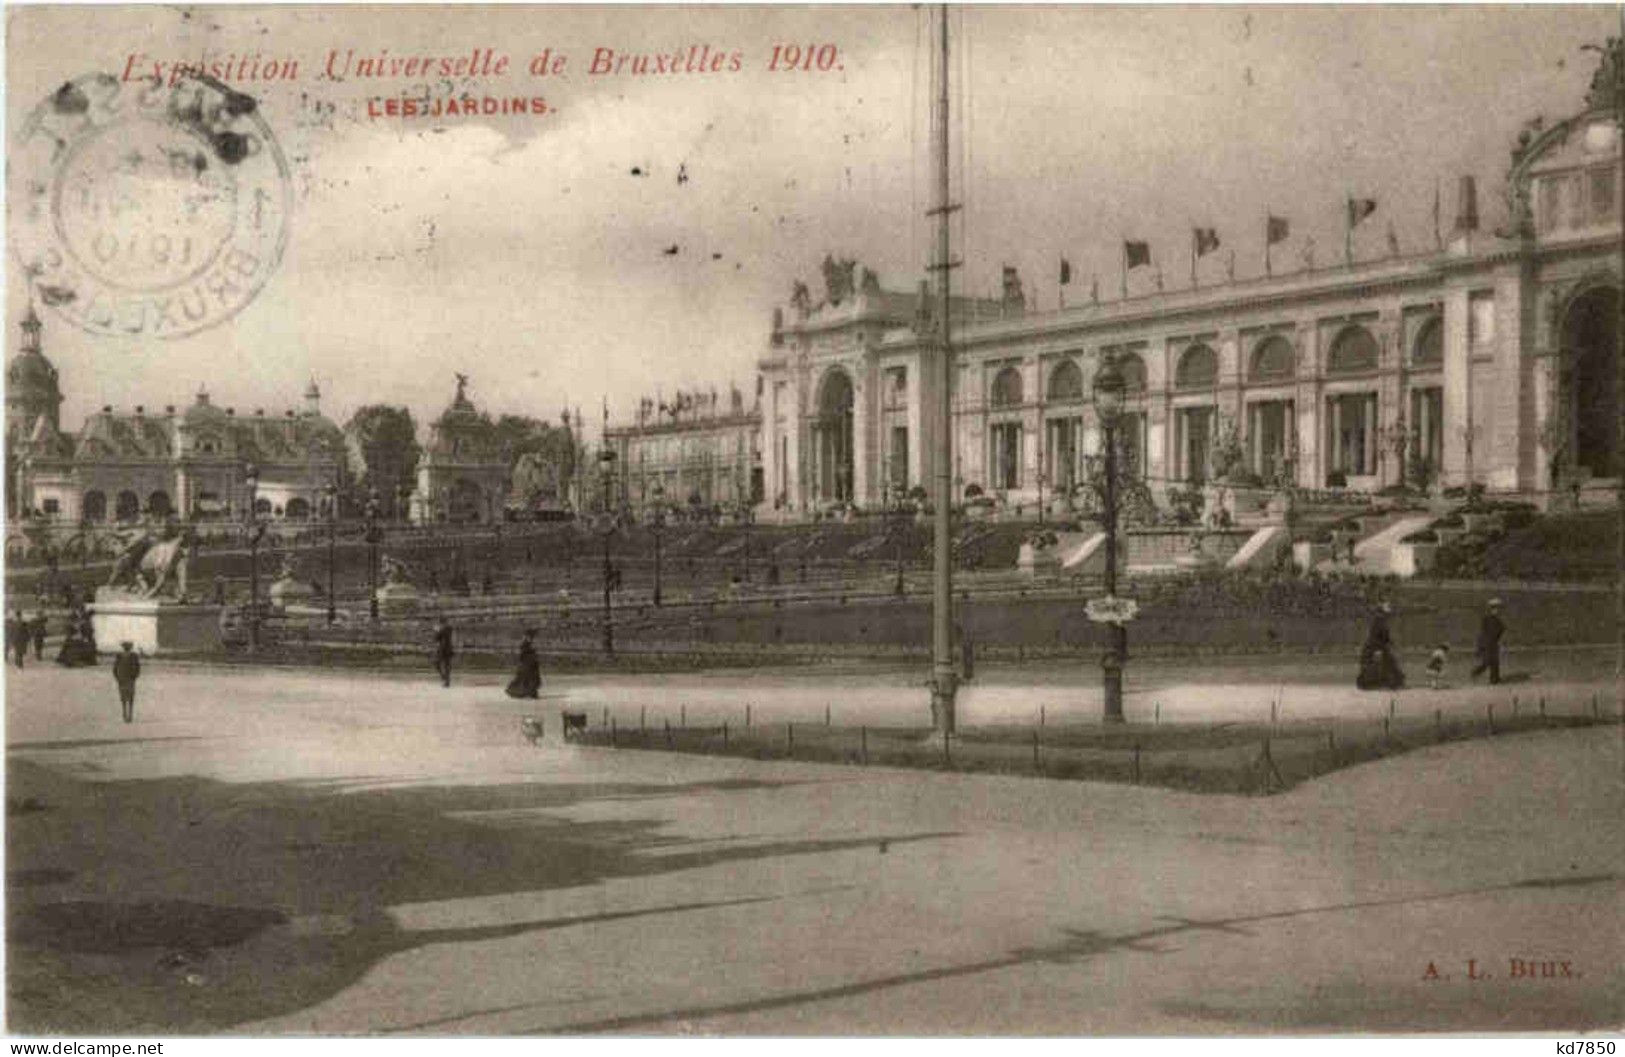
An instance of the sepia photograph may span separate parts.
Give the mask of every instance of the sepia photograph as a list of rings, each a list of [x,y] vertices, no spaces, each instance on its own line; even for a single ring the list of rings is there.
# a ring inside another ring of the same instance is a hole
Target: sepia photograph
[[[8,4],[5,14],[4,1032],[12,1039],[197,1039],[953,1037],[1228,1039],[1526,1037],[1605,1055],[1625,1024],[1625,17],[1617,5],[402,5]]]

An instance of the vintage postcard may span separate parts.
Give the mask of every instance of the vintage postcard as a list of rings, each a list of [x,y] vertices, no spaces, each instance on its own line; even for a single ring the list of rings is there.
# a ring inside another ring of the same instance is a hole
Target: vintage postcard
[[[11,6],[6,13],[5,1026],[14,1038],[161,1040],[189,1036],[1350,1036],[1537,1033],[1583,1054],[1609,1054],[1625,1017],[1620,496],[1625,487],[1621,16],[1608,6],[110,6]]]

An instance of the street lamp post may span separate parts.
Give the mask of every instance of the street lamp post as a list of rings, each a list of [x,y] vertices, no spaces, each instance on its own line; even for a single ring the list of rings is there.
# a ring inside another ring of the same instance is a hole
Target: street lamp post
[[[249,651],[258,651],[260,640],[260,609],[258,599],[258,548],[266,528],[258,516],[257,499],[258,471],[252,464],[246,468],[245,481],[248,494],[246,534],[250,550]]]
[[[893,497],[895,522],[897,536],[896,551],[896,570],[894,588],[894,594],[900,598],[906,594],[905,574],[905,549],[907,540],[909,519],[905,501],[906,493],[900,484]]]
[[[605,656],[614,656],[614,644],[612,598],[614,571],[611,554],[611,542],[614,529],[614,517],[611,501],[612,477],[615,454],[613,450],[605,449],[599,456],[604,499],[603,520],[603,646]]]
[[[659,608],[662,604],[662,540],[665,517],[664,502],[664,490],[660,483],[656,482],[653,492],[654,508],[652,519],[655,547],[655,575],[653,593],[653,605]]]
[[[751,579],[751,528],[753,521],[753,511],[741,501],[739,512],[740,522],[744,527],[744,549],[743,581],[748,584]]]
[[[328,545],[327,622],[330,626],[336,622],[335,566],[336,548],[337,502],[338,489],[335,483],[331,482],[324,489],[328,505]]]
[[[1118,519],[1116,429],[1122,410],[1126,385],[1124,377],[1114,358],[1108,355],[1094,379],[1093,400],[1103,432],[1104,451],[1105,591],[1108,599],[1115,599],[1117,586]],[[1123,669],[1127,658],[1127,627],[1120,619],[1110,623],[1110,647],[1102,662],[1104,685],[1104,723],[1120,723],[1124,721],[1122,694]]]
[[[369,619],[375,622],[379,619],[379,607],[377,595],[378,547],[382,533],[377,523],[380,510],[377,489],[369,489],[369,495],[365,510],[365,519],[366,527],[365,536],[369,549],[368,575],[369,591]]]

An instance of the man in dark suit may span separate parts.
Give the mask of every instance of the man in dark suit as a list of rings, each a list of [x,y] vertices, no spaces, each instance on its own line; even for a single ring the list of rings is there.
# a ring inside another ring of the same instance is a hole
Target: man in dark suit
[[[452,629],[448,621],[442,618],[434,634],[435,644],[435,665],[444,687],[450,687],[452,657],[454,653]]]
[[[8,612],[5,625],[5,647],[8,657],[15,667],[22,668],[26,654],[28,635],[27,627],[19,611],[14,609]]]
[[[133,716],[136,684],[141,668],[139,657],[133,651],[133,642],[124,641],[113,665],[113,675],[118,686],[123,719],[127,723],[133,722]]]
[[[1501,601],[1497,598],[1490,600],[1481,622],[1477,643],[1477,665],[1472,669],[1471,678],[1475,679],[1487,670],[1489,674],[1489,681],[1492,685],[1500,683],[1500,643],[1505,631],[1505,625],[1500,616]]]

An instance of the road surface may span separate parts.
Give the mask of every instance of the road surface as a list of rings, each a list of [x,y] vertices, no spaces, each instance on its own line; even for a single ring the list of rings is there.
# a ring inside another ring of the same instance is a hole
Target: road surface
[[[120,723],[109,670],[65,671],[46,665],[8,674],[8,984],[11,1030],[182,1033],[1088,1034],[1535,1030],[1617,1027],[1625,1019],[1622,746],[1617,726],[1454,743],[1347,770],[1271,798],[1208,796],[1112,785],[691,757],[525,743],[517,720],[538,706],[508,701],[493,679],[441,689],[430,681],[353,673],[182,669],[153,662],[142,680],[135,724]],[[838,707],[884,708],[906,677],[831,671],[818,678],[769,676],[554,680],[549,689],[579,703],[612,691],[621,707],[704,703],[703,687],[801,706],[833,693]],[[1217,713],[1251,706],[1258,681],[1237,692],[1189,690]],[[1010,672],[981,684],[1020,697]],[[1409,691],[1427,708],[1458,691]]]

